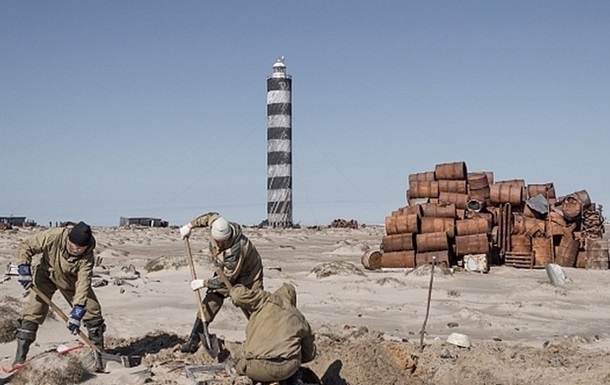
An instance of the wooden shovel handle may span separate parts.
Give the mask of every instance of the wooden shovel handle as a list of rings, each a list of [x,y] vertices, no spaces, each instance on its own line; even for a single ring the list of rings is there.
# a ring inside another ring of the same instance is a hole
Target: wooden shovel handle
[[[187,259],[189,264],[191,276],[193,280],[197,279],[197,275],[194,264],[189,237],[184,237],[187,256]],[[204,311],[201,294],[199,290],[195,290],[195,293],[198,305],[200,316],[202,322],[206,322],[204,315]]]
[[[233,286],[224,273],[222,269],[223,268],[217,268],[216,271],[217,274],[223,282],[228,289],[230,290],[234,287]]]
[[[59,315],[62,320],[67,323],[69,321],[69,317],[47,296],[43,293],[35,286],[31,286],[30,289],[40,298],[48,305],[52,308],[55,313]],[[79,329],[78,336],[91,348],[98,353],[102,353],[100,349]]]

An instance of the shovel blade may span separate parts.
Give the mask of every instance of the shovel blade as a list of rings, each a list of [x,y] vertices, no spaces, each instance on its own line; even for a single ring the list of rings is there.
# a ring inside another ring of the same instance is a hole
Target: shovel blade
[[[220,352],[220,348],[218,340],[215,334],[208,333],[200,334],[200,340],[204,348],[210,356],[210,357],[215,359],[219,356]]]

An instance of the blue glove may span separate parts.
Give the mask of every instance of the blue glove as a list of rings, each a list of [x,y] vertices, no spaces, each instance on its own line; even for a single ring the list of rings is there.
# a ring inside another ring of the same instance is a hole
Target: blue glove
[[[18,266],[18,275],[19,273],[18,281],[26,290],[30,288],[32,285],[32,275],[31,266],[28,264],[21,264],[19,265]]]
[[[71,310],[70,317],[68,321],[66,327],[70,330],[72,334],[79,334],[81,321],[84,316],[86,311],[84,307],[79,305],[75,305]]]

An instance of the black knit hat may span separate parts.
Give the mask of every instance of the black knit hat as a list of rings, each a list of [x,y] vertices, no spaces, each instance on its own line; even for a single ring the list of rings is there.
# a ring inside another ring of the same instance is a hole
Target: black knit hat
[[[92,236],[91,227],[85,223],[81,221],[73,227],[68,236],[69,240],[76,245],[81,246],[89,246],[92,240]]]

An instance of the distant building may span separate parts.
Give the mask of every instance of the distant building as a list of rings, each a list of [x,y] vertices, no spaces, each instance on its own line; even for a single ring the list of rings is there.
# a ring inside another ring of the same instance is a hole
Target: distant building
[[[26,217],[20,217],[10,216],[8,217],[0,217],[0,222],[8,224],[12,226],[18,226],[22,227],[24,226],[26,221]]]
[[[143,217],[130,217],[128,218],[124,217],[120,217],[120,222],[119,226],[127,226],[131,225],[151,227],[168,227],[168,222],[163,220],[159,218]]]

